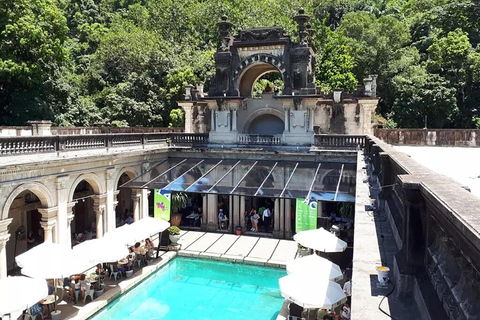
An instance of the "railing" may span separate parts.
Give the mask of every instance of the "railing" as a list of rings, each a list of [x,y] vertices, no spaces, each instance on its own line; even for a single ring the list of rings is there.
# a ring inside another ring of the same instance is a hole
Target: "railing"
[[[419,145],[442,146],[455,146],[476,147],[480,147],[480,130],[470,129],[380,129],[376,128],[374,134],[378,138],[389,144],[400,145]]]
[[[356,149],[358,148],[363,149],[365,146],[366,136],[362,135],[358,135],[322,134],[316,134],[314,137],[314,146],[322,148],[331,149],[339,148]]]
[[[0,156],[29,154],[53,152],[95,149],[118,147],[143,146],[157,144],[165,144],[169,143],[177,145],[199,145],[208,143],[208,134],[147,133],[129,133],[127,134],[94,134],[70,136],[72,135],[52,136],[24,137],[0,137]]]
[[[265,135],[245,134],[242,134],[238,135],[238,144],[245,145],[282,145],[282,138],[281,140],[282,135]]]
[[[171,140],[171,144],[176,145],[178,145],[207,144],[209,135],[208,133],[172,133],[168,134],[168,136]]]

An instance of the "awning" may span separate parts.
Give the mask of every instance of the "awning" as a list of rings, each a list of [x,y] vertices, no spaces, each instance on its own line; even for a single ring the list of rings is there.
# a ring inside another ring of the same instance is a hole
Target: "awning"
[[[164,161],[142,175],[130,180],[119,188],[145,189],[161,189],[165,190],[207,194],[215,194],[253,196],[275,198],[302,198],[314,200],[351,202],[355,201],[355,182],[356,165],[352,163],[326,162],[308,162],[238,159],[169,158]]]

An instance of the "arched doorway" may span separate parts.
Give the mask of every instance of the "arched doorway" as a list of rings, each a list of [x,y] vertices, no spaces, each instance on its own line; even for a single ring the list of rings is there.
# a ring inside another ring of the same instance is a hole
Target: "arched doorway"
[[[74,218],[71,224],[71,231],[74,239],[72,244],[86,240],[96,238],[96,215],[94,209],[94,202],[93,197],[95,194],[94,189],[90,183],[85,180],[81,180],[75,188],[73,196],[73,201],[75,201],[75,205],[73,209]]]
[[[116,209],[116,227],[121,226],[128,217],[128,215],[133,214],[133,209],[132,190],[124,188],[118,189],[122,185],[132,179],[133,174],[129,172],[124,172],[120,177],[117,184],[117,189],[119,191],[117,198],[118,203]]]
[[[10,206],[8,217],[13,219],[9,227],[11,236],[7,244],[7,272],[15,271],[17,268],[15,261],[15,257],[23,253],[37,245],[44,242],[45,236],[44,231],[41,225],[41,220],[42,216],[38,209],[45,207],[40,197],[44,195],[38,195],[29,190],[24,190],[15,197]]]
[[[269,135],[282,134],[284,130],[284,123],[281,119],[276,116],[272,114],[263,114],[254,119],[250,124],[248,129],[248,133],[251,134]]]

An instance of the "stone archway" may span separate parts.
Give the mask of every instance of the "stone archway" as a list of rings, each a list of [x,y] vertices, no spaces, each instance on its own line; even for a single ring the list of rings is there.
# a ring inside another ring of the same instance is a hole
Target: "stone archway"
[[[270,72],[279,72],[285,85],[288,85],[288,76],[284,62],[278,57],[268,54],[255,54],[241,61],[234,71],[232,81],[234,90],[238,91],[240,96],[245,97],[251,97],[253,86],[258,79],[263,75]]]
[[[250,133],[249,130],[250,129],[257,118],[261,118],[267,116],[276,118],[284,124],[285,120],[285,114],[276,109],[272,108],[263,108],[253,112],[249,115],[242,128],[242,132],[245,133]],[[280,134],[283,132],[278,132],[280,133],[269,133],[272,134]]]
[[[43,242],[45,238],[40,220],[48,218],[42,215],[41,209],[53,208],[56,209],[56,204],[54,196],[44,184],[37,182],[33,182],[20,185],[11,192],[6,201],[2,213],[2,220],[10,220],[9,224],[10,236],[6,246],[5,260],[1,262],[0,269],[5,268],[5,273],[0,276],[5,275],[7,271],[15,267],[14,259],[16,255],[20,254],[28,250],[30,244],[27,240],[26,236],[27,232],[32,231],[36,233],[31,235],[36,244]],[[23,238],[19,239],[17,237],[16,230],[21,226],[26,230]],[[33,217],[35,217],[36,228],[33,230],[29,229],[28,225]],[[26,197],[33,194],[30,200]]]
[[[135,207],[135,201],[139,199],[136,198],[137,193],[130,189],[119,189],[119,186],[138,176],[137,170],[132,167],[125,167],[120,170],[117,175],[114,181],[114,186],[115,190],[114,196],[116,200],[114,205],[115,209],[115,224],[117,227],[122,223],[120,222],[128,217],[122,215],[128,215],[133,214]]]
[[[43,208],[55,207],[55,201],[53,195],[47,187],[41,183],[37,182],[32,182],[34,183],[29,183],[23,184],[19,186],[10,194],[5,203],[2,213],[2,220],[8,219],[10,208],[16,197],[25,191],[29,191],[35,194],[39,199],[41,203]]]

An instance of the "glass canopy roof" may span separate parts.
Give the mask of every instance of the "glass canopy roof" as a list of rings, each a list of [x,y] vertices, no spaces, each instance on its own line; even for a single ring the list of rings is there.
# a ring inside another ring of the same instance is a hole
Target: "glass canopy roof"
[[[173,158],[169,158],[150,170],[124,184],[119,188],[148,189],[161,189],[165,190],[207,194],[224,194],[278,198],[306,198],[319,201],[332,201],[355,202],[355,185],[356,165],[352,163],[324,162],[306,162],[263,160],[226,159]]]

